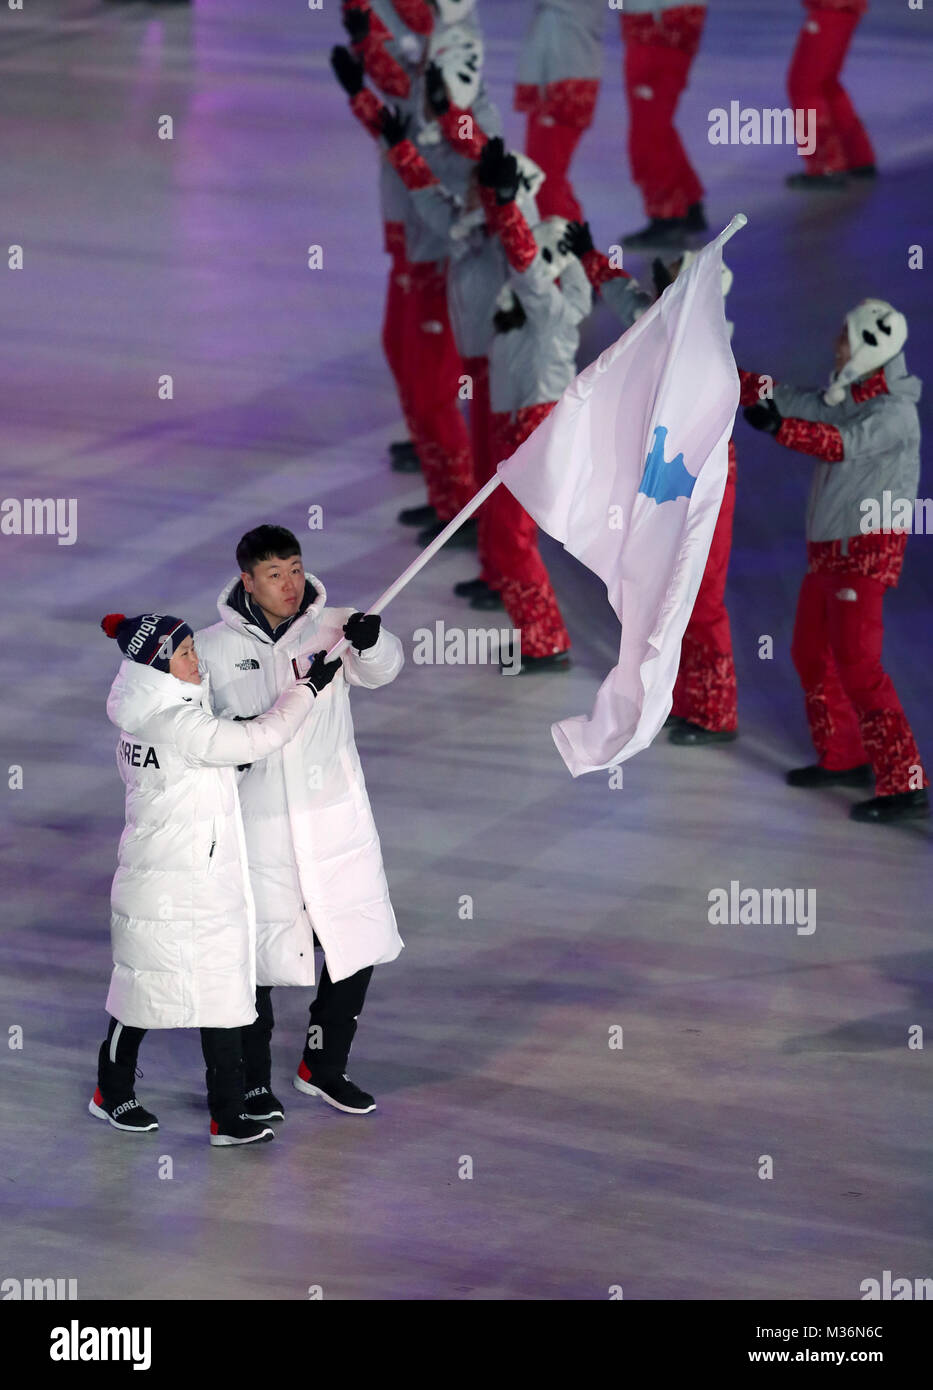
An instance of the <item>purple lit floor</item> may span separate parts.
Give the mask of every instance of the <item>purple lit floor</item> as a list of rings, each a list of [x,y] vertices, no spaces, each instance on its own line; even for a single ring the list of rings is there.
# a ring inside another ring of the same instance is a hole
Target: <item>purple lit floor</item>
[[[788,645],[800,572],[807,464],[738,424],[739,504],[730,582],[743,737],[726,749],[681,753],[662,740],[625,767],[623,791],[599,775],[571,781],[549,739],[550,721],[588,708],[618,636],[598,585],[551,545],[546,549],[576,648],[572,674],[538,681],[504,681],[491,668],[408,666],[392,688],[355,699],[358,735],[406,951],[375,977],[350,1071],[379,1097],[375,1115],[348,1118],[301,1098],[290,1088],[309,994],[277,990],[276,1081],[290,1113],[274,1145],[243,1153],[208,1148],[195,1034],[152,1033],[144,1045],[140,1094],[162,1121],[152,1138],[126,1138],[87,1116],[109,968],[108,893],[123,810],[104,701],[116,663],[96,625],[104,612],[159,607],[207,624],[244,528],[274,518],[306,535],[306,559],[338,603],[367,604],[415,553],[393,518],[422,491],[386,467],[385,444],[401,430],[378,339],[384,281],[371,146],[346,109],[326,65],[336,14],[278,0],[206,0],[189,12],[38,0],[0,19],[0,103],[5,133],[2,245],[24,245],[25,270],[3,274],[3,495],[77,498],[78,543],[2,536],[3,770],[21,764],[25,786],[5,793],[2,1019],[25,1030],[23,1049],[4,1051],[0,1149],[3,1277],[77,1277],[79,1297],[303,1299],[314,1284],[330,1299],[605,1299],[616,1284],[628,1299],[857,1299],[863,1278],[931,1274],[930,1051],[907,1048],[911,1025],[931,1030],[930,828],[872,829],[848,822],[849,794],[792,793],[781,774],[811,754]],[[928,67],[930,15],[871,13],[858,36],[846,76],[878,144],[885,177],[873,188],[809,203],[784,191],[791,150],[707,145],[706,112],[716,105],[784,105],[783,70],[802,11],[775,0],[722,0],[713,11],[680,122],[706,181],[713,225],[744,209],[750,225],[731,245],[736,356],[789,380],[823,381],[841,314],[865,294],[883,294],[909,313],[911,367],[929,376],[931,273],[907,269],[908,246],[928,242],[933,103]],[[930,690],[932,538],[911,541],[904,580],[889,600],[886,657],[927,758],[933,754]],[[580,149],[575,180],[603,245],[643,220],[622,156],[626,125],[613,32],[597,122]],[[707,893],[730,884],[816,889],[816,929],[709,926]],[[409,653],[418,626],[471,621],[450,587],[475,569],[454,551],[437,559],[388,612]],[[508,109],[524,5],[483,0],[492,94]],[[586,329],[586,359],[615,334],[602,310]],[[324,271],[304,268],[309,244],[324,245]],[[156,139],[157,117],[174,116],[174,141]],[[174,375],[174,401],[156,399],[160,374]],[[324,531],[305,529],[310,505],[324,506]],[[758,660],[760,635],[774,636],[774,660]],[[758,1178],[760,1156],[773,1157],[773,1179]]]

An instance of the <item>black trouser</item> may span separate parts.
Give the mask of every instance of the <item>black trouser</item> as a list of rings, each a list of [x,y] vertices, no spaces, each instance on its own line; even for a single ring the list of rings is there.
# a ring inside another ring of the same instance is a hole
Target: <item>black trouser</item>
[[[303,1055],[306,1064],[329,1073],[342,1074],[347,1066],[350,1049],[373,971],[371,965],[336,983],[331,980],[325,962],[322,967],[316,996],[309,1008],[309,1028]],[[256,995],[257,1020],[242,1030],[247,1091],[262,1085],[271,1086],[271,1037],[274,1025],[271,987],[259,986]]]
[[[241,1028],[200,1028],[203,1057],[207,1064],[206,1079],[210,1112],[213,1119],[240,1113],[243,1108],[244,1074]],[[133,1097],[139,1047],[147,1030],[124,1025],[111,1016],[106,1041],[100,1046],[98,1068],[98,1085],[105,1103],[111,1107]]]

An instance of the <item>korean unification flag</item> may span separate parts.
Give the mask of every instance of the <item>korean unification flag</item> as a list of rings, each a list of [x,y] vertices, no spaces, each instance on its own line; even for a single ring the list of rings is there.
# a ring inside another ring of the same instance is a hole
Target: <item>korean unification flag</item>
[[[573,776],[618,765],[651,744],[670,711],[682,640],[703,574],[727,478],[727,449],[739,396],[739,380],[730,345],[721,284],[722,243],[730,229],[705,247],[649,310],[569,386],[544,422],[498,470],[504,483],[538,524],[603,580],[621,627],[619,661],[600,685],[591,714],[569,717],[551,726],[556,746]]]

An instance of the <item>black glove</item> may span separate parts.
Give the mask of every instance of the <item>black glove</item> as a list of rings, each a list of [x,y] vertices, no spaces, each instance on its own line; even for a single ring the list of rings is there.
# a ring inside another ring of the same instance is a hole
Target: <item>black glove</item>
[[[380,112],[380,126],[382,135],[390,149],[405,140],[410,118],[402,114],[398,107],[385,105]]]
[[[658,298],[671,283],[674,279],[668,267],[660,257],[656,257],[652,262],[652,277]]]
[[[760,402],[743,410],[743,414],[747,422],[754,428],[775,435],[784,421],[772,398]]]
[[[478,164],[477,178],[480,185],[494,189],[497,203],[501,206],[515,200],[520,184],[520,174],[515,156],[506,152],[501,137],[492,137],[484,147]]]
[[[588,222],[570,221],[564,235],[561,240],[561,247],[580,259],[595,248]]]
[[[355,649],[360,652],[367,650],[375,645],[379,638],[381,623],[380,615],[364,614],[356,611],[348,620],[343,629],[345,635]]]
[[[433,113],[438,116],[443,114],[449,109],[450,103],[443,74],[439,66],[433,61],[428,64],[425,72],[426,92],[427,102]]]
[[[339,82],[349,97],[355,96],[363,89],[364,81],[364,66],[346,47],[336,46],[331,51],[331,66]]]
[[[306,684],[314,691],[315,695],[319,694],[333,679],[342,663],[340,658],[330,662],[325,661],[326,652],[320,651],[314,654],[309,670],[302,679],[302,683]]]
[[[342,21],[352,43],[357,44],[363,42],[369,34],[371,16],[368,9],[353,8],[344,11]]]

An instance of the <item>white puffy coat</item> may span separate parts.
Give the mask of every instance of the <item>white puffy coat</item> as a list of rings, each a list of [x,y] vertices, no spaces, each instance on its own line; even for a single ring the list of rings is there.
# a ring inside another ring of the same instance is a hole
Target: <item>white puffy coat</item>
[[[114,967],[106,1008],[121,1023],[138,1028],[238,1027],[255,1020],[255,912],[247,874],[245,845],[236,785],[235,765],[263,758],[291,739],[314,709],[315,695],[305,686],[294,685],[262,719],[240,724],[212,716],[207,681],[199,687],[130,660],[123,660],[106,702],[108,716],[121,730],[116,759],[126,788],[126,826],[121,839],[111,898],[111,927]]]
[[[312,985],[315,981],[312,931],[321,944],[332,981],[343,979],[367,966],[394,960],[402,948],[384,874],[379,841],[354,740],[349,694],[351,684],[371,689],[393,681],[404,661],[400,640],[382,628],[377,645],[361,654],[350,648],[343,655],[341,669],[321,693],[314,715],[293,743],[242,774],[239,788],[257,922],[257,980],[260,985]],[[268,709],[279,693],[294,682],[293,658],[303,674],[314,651],[329,649],[343,634],[343,627],[354,608],[328,608],[322,582],[309,573],[306,577],[318,593],[307,609],[276,642],[226,602],[239,581],[228,584],[217,602],[222,621],[195,634],[201,667],[209,673],[216,712],[249,717]]]

